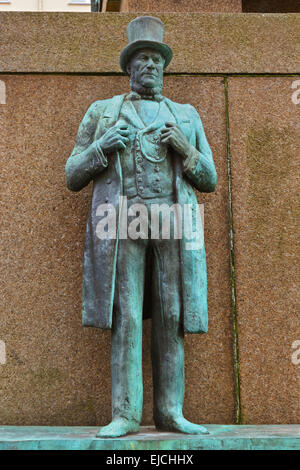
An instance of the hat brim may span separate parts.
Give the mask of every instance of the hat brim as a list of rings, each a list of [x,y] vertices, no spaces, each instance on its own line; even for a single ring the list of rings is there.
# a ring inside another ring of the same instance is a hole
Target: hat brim
[[[126,69],[129,61],[133,54],[138,51],[145,48],[149,49],[153,49],[161,53],[165,60],[164,69],[168,66],[171,61],[173,55],[172,50],[167,44],[159,42],[148,40],[138,40],[127,45],[122,51],[120,55],[120,65],[123,71],[127,73]]]

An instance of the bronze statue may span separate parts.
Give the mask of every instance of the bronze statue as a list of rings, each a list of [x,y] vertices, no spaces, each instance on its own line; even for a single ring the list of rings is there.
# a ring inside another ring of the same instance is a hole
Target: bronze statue
[[[111,370],[112,376],[112,422],[99,430],[98,437],[115,437],[138,431],[142,413],[142,318],[152,317],[152,352],[154,399],[154,423],[159,430],[197,434],[208,433],[204,427],[187,421],[182,414],[184,394],[184,333],[205,333],[207,329],[207,292],[205,248],[202,242],[191,245],[184,230],[177,230],[183,219],[178,217],[178,210],[187,206],[192,209],[192,222],[197,215],[198,207],[194,188],[202,192],[215,191],[217,176],[212,155],[199,115],[191,105],[176,103],[162,96],[163,72],[172,59],[172,50],[163,40],[164,25],[159,18],[144,16],[130,22],[127,29],[129,43],[121,53],[120,62],[123,71],[129,75],[131,92],[93,103],[88,110],[80,126],[75,147],[66,164],[67,187],[73,191],[79,191],[93,179],[93,192],[91,208],[87,224],[83,266],[83,292],[82,305],[83,325],[112,330]],[[144,221],[149,222],[148,231],[142,230],[130,238],[121,226],[125,204],[129,210],[124,216],[127,222],[132,221],[134,207],[143,207]],[[117,218],[115,236],[99,236],[99,215],[104,216],[104,207],[115,207]],[[178,209],[171,212],[170,223],[172,235],[165,237],[161,226],[166,220],[159,217],[159,228],[153,226],[152,208],[162,204]],[[203,240],[203,232],[196,240]]]

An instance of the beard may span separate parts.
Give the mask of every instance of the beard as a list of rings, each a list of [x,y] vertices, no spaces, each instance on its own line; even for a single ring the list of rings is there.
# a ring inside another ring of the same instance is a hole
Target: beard
[[[136,78],[136,72],[131,70],[130,75],[130,87],[132,91],[138,93],[139,95],[153,97],[157,95],[161,95],[163,86],[163,76],[159,77],[158,84],[154,87],[147,87],[139,83]]]

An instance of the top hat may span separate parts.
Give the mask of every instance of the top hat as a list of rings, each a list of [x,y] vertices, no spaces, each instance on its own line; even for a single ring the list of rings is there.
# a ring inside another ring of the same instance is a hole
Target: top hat
[[[127,73],[126,67],[132,55],[139,50],[147,48],[156,50],[164,57],[165,61],[164,68],[169,64],[172,58],[172,49],[167,44],[163,43],[164,25],[162,21],[158,18],[150,16],[141,16],[143,17],[138,17],[130,22],[127,27],[127,35],[129,43],[122,51],[120,55],[120,64],[123,71]]]

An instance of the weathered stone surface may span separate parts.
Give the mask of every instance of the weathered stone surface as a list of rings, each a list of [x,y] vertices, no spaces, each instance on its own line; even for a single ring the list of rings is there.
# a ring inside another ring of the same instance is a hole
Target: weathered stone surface
[[[209,315],[209,333],[204,335],[187,335],[185,348],[187,361],[186,380],[185,414],[190,419],[199,419],[206,422],[234,422],[234,382],[231,345],[232,340],[230,274],[229,257],[227,173],[226,147],[224,113],[223,82],[221,78],[208,80],[197,77],[171,77],[166,81],[165,94],[177,102],[188,102],[195,106],[201,116],[206,133],[214,155],[218,176],[218,185],[215,193],[199,196],[199,202],[204,204],[205,241],[207,253],[208,285],[209,301],[208,305]],[[209,395],[210,399],[204,399],[205,395]],[[217,413],[221,421],[218,421]]]
[[[229,79],[229,103],[232,173],[232,188],[235,243],[235,255],[240,366],[242,415],[244,423],[298,423],[300,418],[300,407],[299,372],[292,360],[293,342],[299,339],[300,328],[299,315],[299,196],[299,169],[300,105],[292,103],[292,84],[296,77],[284,78],[233,78]]]
[[[155,0],[155,3],[151,0],[127,0],[127,11],[132,12],[183,12],[200,12],[231,13],[242,12],[242,0],[192,0],[188,1],[184,0]]]
[[[300,450],[300,426],[295,425],[267,426],[207,425],[210,434],[200,436],[163,432],[158,432],[152,427],[142,427],[139,433],[133,434],[120,438],[103,439],[96,437],[97,427],[23,427],[5,426],[0,428],[0,450],[128,450],[186,450]],[[199,454],[192,457],[192,463],[196,464],[203,457]],[[156,462],[158,467],[159,463],[158,455]],[[166,464],[166,458],[162,462]],[[184,455],[179,456],[182,460]],[[184,463],[181,459],[180,464]]]
[[[165,41],[173,48],[174,58],[167,70],[173,73],[299,73],[300,18],[297,14],[278,15],[274,14],[266,15],[225,14],[178,13],[158,15],[165,23],[166,28]],[[125,32],[127,24],[136,14],[51,13],[28,13],[0,12],[0,72],[76,72],[83,73],[120,72],[119,53],[127,42]]]
[[[73,147],[78,126],[85,111],[90,103],[128,90],[128,79],[114,76],[104,77],[91,76],[3,75],[7,93],[6,105],[1,105],[0,173],[2,227],[1,248],[1,297],[0,340],[6,341],[7,365],[1,365],[0,424],[20,425],[101,425],[109,421],[111,401],[110,390],[110,333],[95,329],[83,328],[81,324],[81,269],[85,226],[90,198],[90,187],[77,194],[69,192],[65,185],[64,164]],[[165,94],[174,100],[191,103],[198,109],[214,153],[219,179],[218,191],[200,198],[205,204],[205,231],[207,252],[210,329],[207,335],[186,336],[186,416],[200,422],[233,423],[235,402],[232,351],[232,331],[230,307],[230,273],[228,249],[228,233],[224,86],[221,78],[167,77]],[[150,356],[150,322],[146,321],[144,332],[144,423],[152,423],[152,398]]]

